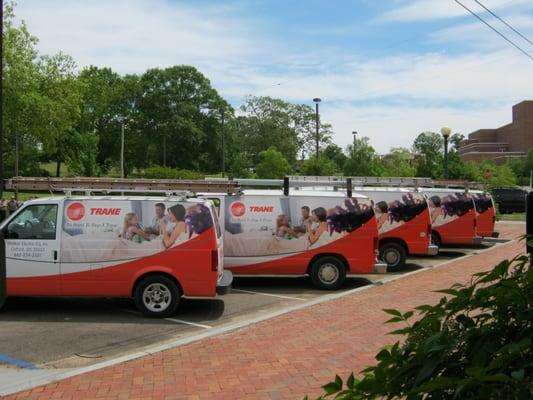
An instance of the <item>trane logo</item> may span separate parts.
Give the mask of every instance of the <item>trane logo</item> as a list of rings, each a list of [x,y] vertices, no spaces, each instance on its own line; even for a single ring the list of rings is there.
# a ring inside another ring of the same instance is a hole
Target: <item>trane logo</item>
[[[250,212],[268,213],[273,212],[274,208],[273,206],[250,206]]]
[[[121,208],[91,208],[90,210],[90,214],[93,215],[120,215]]]
[[[231,214],[236,217],[242,217],[246,212],[259,213],[270,213],[274,212],[274,206],[250,206],[247,208],[244,203],[239,201],[234,202],[230,205]]]

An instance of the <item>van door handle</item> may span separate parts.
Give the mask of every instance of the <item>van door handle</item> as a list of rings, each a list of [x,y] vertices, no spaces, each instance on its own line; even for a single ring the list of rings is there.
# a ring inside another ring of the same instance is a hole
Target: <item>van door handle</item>
[[[53,260],[56,261],[57,261],[57,258],[58,254],[57,250],[54,250],[53,253]]]

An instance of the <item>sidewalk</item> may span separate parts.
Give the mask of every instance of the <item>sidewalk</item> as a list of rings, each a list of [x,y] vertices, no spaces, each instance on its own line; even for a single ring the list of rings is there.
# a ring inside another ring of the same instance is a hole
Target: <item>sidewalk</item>
[[[514,241],[496,247],[467,258],[461,258],[436,268],[425,269],[418,273],[335,300],[290,313],[223,335],[206,339],[159,353],[15,394],[6,399],[206,399],[301,399],[306,393],[315,396],[322,393],[320,386],[330,381],[337,373],[345,379],[351,371],[358,372],[373,362],[373,357],[382,346],[393,342],[395,338],[386,334],[395,326],[382,324],[389,318],[381,310],[385,308],[394,308],[405,311],[421,304],[436,302],[442,295],[432,291],[448,287],[457,282],[467,282],[473,273],[489,269],[499,261],[523,252],[525,243]],[[525,233],[525,224],[512,224],[500,223],[497,228],[501,233],[500,238],[513,239]]]

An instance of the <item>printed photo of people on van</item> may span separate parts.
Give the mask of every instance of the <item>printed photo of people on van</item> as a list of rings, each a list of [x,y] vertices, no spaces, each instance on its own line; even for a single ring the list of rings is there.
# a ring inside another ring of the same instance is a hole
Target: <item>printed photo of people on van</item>
[[[400,199],[393,200],[389,202],[383,201],[379,201],[374,204],[374,208],[379,232],[381,234],[388,232],[400,226],[416,217],[427,209],[427,203],[423,195],[416,193],[407,193],[402,195]]]
[[[469,194],[462,192],[457,192],[442,196],[435,194],[428,194],[428,203],[430,208],[431,222],[433,226],[440,226],[448,223],[466,214],[474,208],[472,198]]]
[[[85,203],[65,203],[65,209],[63,221],[62,248],[63,262],[70,262],[74,260],[85,262],[99,262],[132,259],[157,253],[181,244],[197,236],[212,226],[213,221],[208,207],[200,203],[187,203],[142,201],[138,200],[113,202],[111,208],[108,202],[93,200]],[[69,206],[78,207],[84,207],[83,212],[69,213]]]
[[[476,209],[476,214],[481,214],[487,211],[488,209],[493,208],[493,203],[491,198],[488,194],[484,193],[473,193],[472,195]]]
[[[227,202],[226,219],[226,231],[224,235],[224,245],[225,255],[229,257],[241,257],[262,256],[300,252],[320,247],[339,239],[354,231],[375,215],[370,204],[367,199],[321,198],[303,197],[283,198],[273,196],[268,198],[263,198],[248,196],[243,200],[237,197]],[[239,207],[239,213],[235,216],[236,202],[242,204],[244,208]],[[253,206],[259,201],[267,202],[269,205]]]

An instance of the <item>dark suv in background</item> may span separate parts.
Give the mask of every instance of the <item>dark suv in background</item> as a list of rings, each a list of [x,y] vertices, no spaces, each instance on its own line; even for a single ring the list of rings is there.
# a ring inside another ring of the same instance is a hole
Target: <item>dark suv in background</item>
[[[517,212],[525,212],[526,196],[528,192],[522,188],[516,187],[504,187],[500,188],[492,188],[492,194],[494,202],[498,207],[500,213],[503,214]]]

